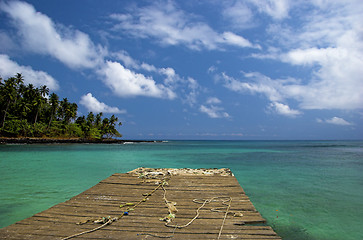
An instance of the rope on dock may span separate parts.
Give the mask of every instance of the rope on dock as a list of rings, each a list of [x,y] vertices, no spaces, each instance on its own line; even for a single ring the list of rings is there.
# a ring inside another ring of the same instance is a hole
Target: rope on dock
[[[219,232],[217,240],[218,238],[219,240],[223,229],[224,224],[228,213],[231,205],[232,199],[230,196],[229,199],[230,197],[229,202],[224,218]]]
[[[89,230],[79,233],[72,235],[62,239],[62,240],[66,240],[79,236],[89,233],[96,231],[108,225],[117,220],[117,218],[110,218],[107,222],[100,226],[93,229]]]
[[[228,215],[232,200],[232,198],[230,197],[212,197],[212,198],[204,200],[203,201],[202,205],[196,210],[196,214],[189,222],[185,224],[180,226],[178,225],[169,225],[167,222],[164,226],[177,228],[179,229],[187,227],[191,224],[199,217],[200,213],[200,211],[205,205],[214,201],[218,201],[218,199],[222,199],[228,198],[228,200],[224,201],[222,200],[222,204],[226,205],[225,202],[228,202],[227,208],[221,225],[220,230],[218,234],[218,238],[216,239],[220,239],[220,238],[223,228],[227,215]],[[197,203],[201,203],[199,199],[194,199],[193,202]],[[216,211],[218,210],[211,209],[211,211]],[[219,209],[218,212],[221,212]]]
[[[228,196],[222,196],[214,197],[207,199],[193,199],[193,202],[201,204],[201,206],[196,210],[196,214],[190,221],[183,225],[172,225],[170,224],[175,217],[175,213],[178,211],[175,206],[177,203],[169,201],[166,197],[167,192],[164,185],[168,185],[167,180],[170,180],[164,176],[153,190],[147,194],[143,194],[144,197],[137,203],[131,203],[121,204],[120,208],[127,206],[126,211],[123,211],[121,215],[117,217],[103,217],[95,219],[88,219],[85,221],[78,223],[79,225],[87,223],[91,221],[95,223],[103,223],[102,225],[92,229],[72,235],[62,239],[62,240],[66,240],[80,236],[89,233],[96,231],[121,219],[123,216],[128,215],[128,211],[132,211],[142,203],[147,201],[148,197],[154,193],[160,188],[164,190],[163,199],[167,207],[168,207],[169,215],[159,220],[166,221],[165,226],[174,228],[172,234],[167,236],[163,236],[149,233],[141,233],[136,235],[148,235],[153,237],[162,238],[171,238],[174,236],[176,229],[180,229],[185,228],[192,224],[200,215],[200,210],[205,207],[206,204],[213,202],[222,201],[222,205],[226,205],[227,206],[226,210],[221,210],[221,207],[217,208],[211,208],[210,210],[214,212],[223,212],[225,213],[218,235],[218,239],[220,239],[227,216],[230,213],[232,213],[234,217],[240,217],[244,215],[238,211],[234,213],[229,211],[231,206],[232,198]],[[141,178],[144,178],[144,175],[141,175]]]
[[[227,207],[218,235],[218,239],[220,239],[227,215],[230,213],[229,209],[230,209],[232,198],[228,196],[220,197],[221,196],[217,197],[213,197],[209,199],[203,200],[202,199],[203,203],[201,203],[199,199],[194,199],[193,202],[195,203],[199,203],[203,204],[196,210],[196,215],[187,223],[183,225],[170,225],[171,220],[173,219],[168,219],[168,217],[160,220],[166,220],[165,226],[174,228],[173,234],[168,236],[164,236],[153,234],[145,233],[139,235],[147,235],[160,238],[169,238],[173,237],[174,234],[176,229],[181,229],[187,227],[193,223],[199,216],[200,215],[200,211],[205,205],[214,201],[218,201],[221,199],[223,205],[226,205]],[[166,195],[166,189],[162,186],[161,186],[164,191],[164,193],[163,198],[166,204],[169,209],[169,216],[174,213],[170,208],[170,204],[171,202],[167,200]],[[225,212],[220,210],[222,208],[212,208],[211,211],[218,212]],[[243,213],[242,215],[238,212],[232,214],[236,217],[239,216],[243,216]]]
[[[99,219],[93,222],[97,223],[101,223],[100,219],[103,219],[103,221],[107,221],[100,226],[83,232],[81,232],[61,239],[63,240],[67,240],[73,238],[89,233],[96,231],[108,225],[109,225],[123,217],[123,216],[128,215],[128,211],[132,210],[130,209],[132,208],[127,208],[127,211],[124,211],[119,217],[115,217],[113,218],[109,217],[97,218]],[[144,198],[135,204],[131,203],[132,204],[126,204],[126,206],[133,206],[132,209],[133,210],[143,202],[145,202],[146,201],[148,196],[150,196],[161,187],[163,187],[163,185],[167,184],[166,179],[162,179],[162,181],[160,181],[159,185],[150,192],[146,194]],[[84,224],[90,221],[92,221],[92,219],[88,219],[85,221],[80,223],[76,223],[79,225]],[[120,207],[122,206],[123,208],[123,205],[120,205]]]

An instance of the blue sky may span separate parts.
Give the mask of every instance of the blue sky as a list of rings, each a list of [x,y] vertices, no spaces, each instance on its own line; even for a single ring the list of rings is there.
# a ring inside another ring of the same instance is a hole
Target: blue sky
[[[299,0],[193,1],[110,1],[37,0],[33,1],[0,1],[0,75],[5,79],[21,71],[27,82],[38,86],[45,84],[62,98],[66,97],[79,105],[79,114],[102,111],[107,116],[114,114],[124,123],[119,130],[127,139],[275,139],[363,139],[363,2],[359,0]]]

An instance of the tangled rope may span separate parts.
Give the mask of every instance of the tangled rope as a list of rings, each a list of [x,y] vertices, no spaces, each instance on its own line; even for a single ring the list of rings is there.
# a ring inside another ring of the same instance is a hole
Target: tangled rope
[[[214,201],[218,201],[218,199],[225,199],[227,198],[229,200],[222,201],[223,206],[224,205],[227,205],[227,209],[226,209],[224,217],[221,225],[220,230],[218,234],[218,238],[216,239],[220,239],[225,221],[231,205],[232,199],[231,197],[212,197],[212,198],[204,200],[202,200],[203,202],[201,203],[199,199],[194,199],[193,202],[195,203],[199,203],[203,204],[196,210],[196,215],[187,223],[183,225],[169,225],[167,222],[164,226],[177,228],[179,229],[187,227],[191,224],[199,217],[200,213],[200,211],[205,205],[210,203]],[[221,212],[219,209],[217,210],[214,208],[212,208],[211,211],[217,212]],[[228,202],[228,205],[224,203]]]
[[[243,215],[242,213],[238,212],[230,212],[230,208],[232,200],[232,198],[228,196],[227,198],[226,196],[220,197],[214,197],[204,200],[203,198],[202,200],[198,199],[193,199],[193,202],[201,204],[201,206],[196,210],[196,214],[190,221],[183,225],[172,225],[170,224],[175,217],[174,213],[175,214],[177,210],[174,206],[176,203],[167,200],[166,195],[166,189],[162,186],[161,186],[164,191],[163,200],[164,198],[165,203],[168,208],[169,212],[169,216],[159,220],[166,221],[165,226],[174,228],[172,235],[167,236],[163,236],[159,235],[146,233],[140,235],[147,235],[160,238],[169,238],[173,237],[174,234],[176,229],[180,229],[185,228],[192,224],[199,216],[200,214],[200,210],[205,207],[205,205],[210,203],[213,202],[222,201],[222,205],[226,205],[227,207],[225,211],[221,210],[223,208],[211,208],[210,210],[214,212],[225,212],[225,214],[218,234],[218,238],[216,239],[220,239],[227,216],[230,213],[232,213],[234,217],[242,217]],[[171,203],[174,203],[172,206]]]
[[[127,207],[125,212],[123,210],[122,214],[117,217],[104,217],[93,219],[91,218],[76,224],[80,225],[85,224],[89,222],[101,223],[102,225],[89,230],[72,235],[62,239],[62,240],[66,240],[99,230],[110,224],[117,221],[123,217],[127,215],[141,204],[147,201],[148,197],[155,193],[158,189],[162,188],[164,192],[163,197],[165,204],[168,209],[169,215],[163,218],[160,218],[161,221],[165,221],[165,226],[168,227],[175,228],[171,234],[172,235],[164,236],[155,234],[147,233],[141,233],[137,235],[148,235],[153,237],[162,238],[171,238],[174,236],[176,229],[180,229],[185,228],[192,224],[200,215],[200,210],[210,203],[215,202],[222,201],[222,205],[225,205],[226,207],[213,208],[209,209],[213,212],[225,212],[224,216],[218,235],[218,239],[220,239],[227,216],[230,213],[232,213],[234,217],[241,217],[244,215],[239,212],[230,212],[232,198],[228,196],[218,197],[214,197],[207,199],[193,199],[194,203],[202,204],[197,208],[195,216],[184,225],[179,225],[177,224],[173,225],[171,224],[175,216],[178,211],[175,206],[176,202],[169,201],[166,197],[167,192],[164,186],[168,184],[167,181],[168,179],[164,177],[152,191],[146,194],[143,194],[144,197],[136,203],[131,203],[121,204],[120,207],[121,208]],[[142,183],[146,182],[144,180]]]
[[[135,204],[133,203],[127,203],[124,205],[120,205],[120,209],[121,208],[125,206],[129,206],[120,216],[111,218],[110,216],[93,219],[88,219],[85,221],[77,223],[78,225],[82,225],[89,222],[93,221],[95,223],[103,223],[102,225],[87,231],[82,232],[63,238],[62,239],[62,240],[66,240],[80,236],[89,233],[96,231],[119,220],[121,218],[126,215],[128,215],[128,211],[134,210],[134,209],[142,203],[146,201],[148,196],[150,196],[160,188],[167,184],[167,183],[166,179],[162,179],[158,185],[157,187],[156,187],[150,192],[144,195],[144,198]]]

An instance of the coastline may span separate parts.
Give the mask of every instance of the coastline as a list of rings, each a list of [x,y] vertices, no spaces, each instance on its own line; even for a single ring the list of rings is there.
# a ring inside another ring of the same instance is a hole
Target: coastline
[[[12,138],[0,137],[0,144],[67,144],[72,143],[81,144],[85,143],[90,144],[115,144],[136,143],[148,143],[161,142],[163,141],[149,140],[131,140],[109,139],[93,139],[71,138],[66,139],[58,138]]]

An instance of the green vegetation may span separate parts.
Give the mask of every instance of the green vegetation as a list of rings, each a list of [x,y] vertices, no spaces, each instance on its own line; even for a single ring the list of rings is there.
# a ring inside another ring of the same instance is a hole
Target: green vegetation
[[[31,84],[25,85],[24,80],[22,75],[18,73],[13,77],[3,80],[0,76],[0,137],[33,137],[56,138],[72,138],[99,139],[117,137],[123,136],[115,129],[116,124],[121,125],[121,122],[118,122],[118,118],[113,115],[109,118],[102,118],[103,114],[99,113],[95,115],[91,112],[86,116],[81,116],[77,117],[78,104],[69,102],[67,98],[60,100],[58,95],[54,93],[49,94],[49,90],[45,85],[37,88]]]

